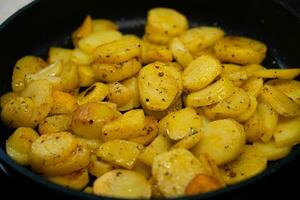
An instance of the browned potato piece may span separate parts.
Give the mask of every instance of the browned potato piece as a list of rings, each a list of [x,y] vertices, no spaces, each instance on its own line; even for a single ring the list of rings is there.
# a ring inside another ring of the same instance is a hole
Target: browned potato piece
[[[166,62],[171,62],[172,60],[172,54],[171,52],[166,46],[162,45],[158,45],[145,41],[142,42],[141,53],[141,62],[144,64],[146,64],[157,61]]]
[[[28,74],[32,74],[36,73],[42,69],[43,68],[47,66],[47,63],[42,59],[38,57],[32,56],[26,56],[18,60],[14,67],[12,78],[12,82],[11,84],[13,91],[18,92],[22,91],[25,87],[25,76]]]
[[[78,48],[75,48],[72,53],[70,59],[70,61],[76,64],[83,65],[88,65],[92,62],[92,58],[91,55],[88,54],[84,52]]]
[[[89,180],[88,172],[86,168],[85,168],[78,170],[66,175],[50,177],[48,177],[48,180],[59,185],[61,185],[65,187],[77,190],[81,190],[82,189],[88,184]]]
[[[38,130],[41,135],[46,134],[55,133],[57,132],[68,131],[70,127],[71,120],[71,116],[69,115],[54,115],[44,119],[39,125]]]
[[[216,43],[214,49],[217,57],[223,62],[227,62],[245,65],[247,64],[251,64],[260,63],[262,62],[266,55],[267,48],[265,44],[256,40],[248,38],[235,36],[227,36],[220,40]]]
[[[74,112],[72,116],[71,126],[71,130],[77,135],[86,138],[93,139],[97,139],[101,138],[102,128],[105,124],[118,118],[119,117],[119,113],[115,110],[106,105],[95,102],[91,102],[91,103],[84,104],[78,107]]]
[[[136,77],[132,77],[132,78],[125,80],[121,82],[130,92],[131,96],[131,99],[124,105],[118,108],[118,110],[122,111],[126,111],[132,109],[137,108],[141,105],[140,104],[139,98],[140,100],[139,94],[138,83],[138,79]]]
[[[0,107],[3,108],[6,103],[13,99],[17,97],[19,97],[19,93],[15,92],[9,92],[4,94],[3,94],[0,99]]]
[[[99,32],[107,30],[118,30],[118,25],[112,21],[107,19],[93,19],[92,24],[93,22],[93,32]]]
[[[91,159],[89,165],[87,167],[89,173],[96,177],[100,177],[106,173],[115,169],[119,167],[117,166],[112,164],[104,161],[100,159],[100,158],[95,155],[91,155]]]
[[[94,71],[92,67],[88,65],[78,65],[78,73],[80,85],[82,87],[87,87],[91,85],[95,82],[96,82],[95,72]]]
[[[300,74],[300,69],[298,68],[294,68],[296,69],[264,69],[258,70],[254,72],[253,71],[253,75],[256,77],[265,78],[271,78],[288,79],[292,79],[296,77]]]
[[[78,137],[75,138],[77,139],[79,144],[84,147],[88,149],[91,153],[96,153],[101,144],[103,144],[103,141],[99,139],[89,139],[83,138],[78,136]]]
[[[73,112],[78,106],[77,102],[74,96],[68,93],[63,92],[55,90],[52,94],[53,100],[53,104],[52,109],[50,113],[53,114],[69,114]]]
[[[109,87],[105,84],[100,82],[96,82],[84,91],[79,94],[77,98],[78,104],[81,105],[92,102],[99,102],[103,100],[108,95],[109,91]]]
[[[128,103],[132,97],[130,96],[132,95],[130,90],[125,86],[122,84],[118,82],[115,82],[108,84],[109,91],[108,94],[108,101],[115,103],[119,107],[121,107]]]
[[[130,77],[131,77],[137,73],[138,73],[141,68],[141,63],[137,57],[136,57],[122,63],[113,64],[105,63],[107,64],[99,63],[94,63],[92,67],[94,68],[96,78],[102,81],[107,82],[121,81]]]
[[[9,156],[18,163],[22,165],[28,165],[29,163],[29,155],[31,148],[32,143],[36,140],[39,136],[36,131],[31,128],[19,127],[21,128],[16,129],[14,133],[6,140],[6,151]]]
[[[94,28],[92,19],[90,15],[88,15],[84,20],[80,27],[78,29],[73,32],[72,37],[73,42],[74,46],[78,46],[78,42],[81,38],[85,37],[90,34],[93,30]]]
[[[263,87],[263,80],[262,78],[253,77],[249,78],[246,82],[245,80],[245,83],[240,87],[245,90],[248,94],[253,96],[256,97],[260,94],[260,92]]]
[[[124,62],[131,59],[135,57],[139,57],[141,52],[141,44],[140,39],[135,36],[129,35],[131,36],[124,36],[120,39],[106,44],[104,44],[96,48],[93,52],[94,61],[97,63],[119,63]]]
[[[178,63],[184,67],[186,67],[193,61],[193,57],[190,53],[189,51],[180,40],[176,37],[171,40],[169,44],[169,47],[172,53],[174,58]]]
[[[168,45],[168,44],[172,38],[172,37],[167,36],[163,33],[145,33],[145,36],[144,34],[143,39],[152,43],[160,45]]]
[[[185,194],[188,195],[193,195],[205,193],[209,192],[214,191],[221,188],[221,183],[216,179],[210,176],[203,174],[198,174],[190,181],[185,190]]]
[[[234,64],[223,64],[223,70],[221,74],[221,77],[225,77],[232,81],[234,84],[234,85],[238,87],[242,85],[244,81],[248,79],[248,73],[246,69],[244,69],[244,67]]]
[[[59,62],[63,64],[68,63],[70,60],[72,55],[72,51],[73,50],[64,48],[56,47],[52,47],[49,49],[48,56],[48,62],[52,64],[53,63]]]
[[[61,74],[61,82],[62,90],[66,92],[70,92],[76,89],[80,85],[78,73],[77,66],[76,64],[69,62],[71,63],[66,63],[63,67]]]
[[[259,141],[262,136],[264,132],[263,121],[261,114],[256,110],[252,116],[244,123],[244,129],[246,134],[246,138],[248,142],[252,142]]]

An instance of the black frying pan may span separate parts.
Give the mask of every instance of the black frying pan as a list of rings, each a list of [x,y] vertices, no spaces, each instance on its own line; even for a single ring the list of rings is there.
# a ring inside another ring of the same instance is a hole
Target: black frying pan
[[[228,34],[243,35],[263,41],[268,45],[268,52],[267,59],[263,62],[264,66],[271,68],[278,67],[283,68],[300,66],[300,18],[298,13],[287,8],[284,2],[267,0],[240,1],[228,0],[221,1],[213,0],[180,0],[160,1],[142,0],[135,2],[131,0],[107,0],[61,1],[49,0],[32,3],[19,11],[0,26],[0,58],[1,74],[0,95],[10,90],[11,77],[13,66],[17,59],[25,55],[32,54],[46,58],[48,47],[56,45],[66,47],[72,47],[70,35],[75,28],[79,26],[86,15],[90,14],[95,18],[107,18],[117,21],[122,32],[137,34],[142,37],[147,10],[156,6],[162,6],[175,8],[187,16],[192,26],[203,25],[216,25],[222,27]],[[38,192],[36,188],[38,184],[42,191],[51,191],[63,196],[75,199],[100,199],[98,197],[75,191],[52,184],[30,170],[17,164],[6,155],[4,145],[6,139],[12,131],[0,126],[0,161],[8,173],[17,180],[23,180],[33,186],[28,188],[28,193]],[[252,186],[270,187],[273,181],[270,177],[276,177],[280,172],[289,171],[289,161],[296,162],[300,152],[300,146],[296,146],[291,154],[283,159],[269,164],[267,170],[261,174],[245,182],[214,192],[199,196],[178,198],[184,200],[191,199],[219,198],[224,199],[240,191],[250,196]],[[290,173],[286,180],[294,178]],[[277,192],[271,189],[263,191]],[[238,197],[245,198],[245,196],[238,195]],[[112,199],[103,197],[102,199]]]

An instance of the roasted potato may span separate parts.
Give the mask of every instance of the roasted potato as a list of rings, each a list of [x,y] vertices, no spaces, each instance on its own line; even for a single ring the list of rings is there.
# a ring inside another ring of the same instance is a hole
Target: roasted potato
[[[121,107],[125,105],[130,101],[132,97],[130,96],[132,95],[130,90],[125,86],[122,84],[118,82],[111,82],[113,83],[109,83],[108,86],[109,90],[107,98],[108,100],[109,101],[114,103],[117,104],[118,107]]]
[[[151,43],[145,40],[142,42],[141,51],[141,62],[144,64],[148,64],[152,62],[158,61],[165,62],[171,62],[173,57],[172,58],[172,53],[167,47],[163,45],[159,45]]]
[[[94,71],[92,67],[88,65],[78,65],[77,69],[78,71],[78,76],[81,88],[82,87],[87,87],[91,85],[95,82],[96,82],[96,76]]]
[[[253,143],[253,147],[254,147],[260,150],[262,153],[268,160],[273,161],[280,159],[286,156],[291,152],[292,148],[293,147],[286,146],[288,147],[277,147],[274,142],[275,141],[270,141],[267,143],[257,142]]]
[[[179,64],[185,68],[186,67],[193,61],[193,57],[190,53],[189,51],[184,45],[178,38],[173,38],[170,42],[169,44],[169,48],[171,51],[174,58]]]
[[[78,48],[77,48],[75,49],[74,49],[70,57],[70,61],[76,64],[83,65],[89,65],[92,61],[92,56],[84,52]]]
[[[55,115],[47,117],[39,124],[38,129],[38,131],[41,135],[46,134],[55,133],[57,132],[68,131],[70,127],[71,120],[71,116],[69,115]]]
[[[109,91],[109,86],[108,86],[105,84],[100,82],[96,82],[88,88],[79,94],[77,98],[78,104],[81,105],[92,102],[99,102],[103,100],[108,95]]]
[[[89,165],[87,167],[89,173],[96,177],[100,177],[106,173],[113,170],[118,168],[119,167],[115,165],[104,161],[100,159],[100,158],[95,155],[91,155],[91,159]]]
[[[140,104],[139,98],[140,100],[139,94],[138,83],[138,79],[135,77],[131,77],[133,78],[130,78],[121,82],[130,92],[131,96],[130,100],[124,105],[118,108],[118,110],[122,111],[126,111],[132,109],[137,108],[141,105]]]
[[[68,63],[70,61],[72,54],[73,51],[71,49],[56,47],[52,47],[49,49],[48,56],[48,62],[50,63],[54,63],[59,62],[63,64]]]
[[[15,92],[8,92],[4,94],[0,97],[0,107],[3,108],[6,103],[13,99],[17,97],[19,97],[19,93]]]
[[[78,106],[76,99],[74,96],[68,93],[55,90],[52,94],[53,103],[52,108],[50,112],[50,114],[71,114]]]
[[[78,74],[77,65],[71,62],[64,64],[61,74],[61,86],[63,91],[65,92],[69,92],[75,90],[80,85],[79,78]]]
[[[263,79],[261,78],[252,77],[250,78],[246,81],[245,82],[241,87],[243,89],[250,95],[256,97],[260,94],[261,90],[263,87]]]
[[[198,132],[192,135],[187,136],[175,143],[171,148],[171,149],[182,148],[186,149],[190,149],[196,145],[201,139],[203,136],[203,132],[201,131]]]

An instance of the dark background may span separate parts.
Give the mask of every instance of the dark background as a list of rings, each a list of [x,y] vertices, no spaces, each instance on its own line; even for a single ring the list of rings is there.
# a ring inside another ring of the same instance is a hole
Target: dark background
[[[257,183],[240,190],[230,196],[222,197],[223,200],[230,199],[259,199],[264,197],[270,199],[284,198],[287,199],[299,199],[299,191],[300,171],[299,173],[300,165],[300,158],[299,158],[292,161],[289,165],[284,167],[277,173],[272,175]],[[52,194],[46,191],[33,183],[14,175],[9,177],[0,171],[0,199],[12,199],[20,197],[20,196],[25,199],[63,199],[56,194]],[[291,12],[300,14],[300,0],[285,0],[283,1],[287,6]],[[299,29],[300,27],[296,27],[294,28]],[[141,3],[144,0],[140,0]]]

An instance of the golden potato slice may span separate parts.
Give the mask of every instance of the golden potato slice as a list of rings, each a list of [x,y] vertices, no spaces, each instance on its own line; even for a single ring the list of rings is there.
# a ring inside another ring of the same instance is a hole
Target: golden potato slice
[[[143,37],[143,39],[152,43],[160,45],[169,45],[167,44],[171,41],[172,37],[168,36],[163,33],[147,33],[147,31]]]
[[[112,30],[107,30],[103,31],[100,31],[94,32],[85,37],[80,40],[79,39],[78,45],[81,50],[87,53],[91,53],[98,47],[102,45],[107,44],[116,40],[118,40],[122,38],[122,33],[118,32],[120,31]]]
[[[148,180],[150,178],[151,174],[151,167],[150,167],[139,160],[137,160],[137,161],[132,169],[132,171],[134,171],[142,175]]]
[[[71,63],[66,63],[63,67],[61,74],[61,86],[63,91],[66,92],[70,92],[74,90],[80,86],[79,78],[78,74],[77,65],[73,63],[69,62]]]
[[[185,137],[192,135],[200,130],[203,126],[201,117],[199,117],[194,109],[189,107],[185,108],[175,112],[170,113],[161,120],[160,119],[159,126],[159,132],[162,134],[167,135],[170,139],[175,140],[179,140],[184,138]]]
[[[273,86],[281,92],[283,93],[290,98],[296,103],[299,105],[300,105],[300,82],[295,80],[280,80],[279,79],[275,80],[269,81],[266,83]]]
[[[42,69],[43,68],[47,66],[47,63],[41,58],[33,56],[25,56],[18,60],[14,67],[13,71],[12,80],[11,86],[13,91],[18,92],[22,91],[25,87],[25,76],[28,74],[32,74],[36,73]]]
[[[262,141],[266,143],[269,142],[273,135],[275,129],[277,125],[278,119],[278,113],[266,102],[262,100],[258,102],[257,109],[257,113],[258,111],[261,117],[263,130],[263,132],[261,138]]]
[[[103,161],[95,155],[91,155],[91,159],[89,165],[87,167],[89,173],[96,177],[99,177],[110,171],[114,170],[114,169],[118,168],[117,166],[107,162]]]
[[[223,100],[232,95],[236,88],[233,84],[232,82],[225,78],[223,78],[203,89],[196,92],[193,92],[187,95],[186,100],[186,106],[197,107],[209,105],[217,103]]]
[[[142,68],[138,76],[139,91],[141,103],[148,109],[158,111],[166,110],[172,103],[176,96],[181,94],[179,82],[181,82],[181,76],[179,72],[173,68],[167,67],[166,64],[160,62],[156,62],[148,65]]]
[[[118,29],[118,25],[110,20],[104,19],[95,19],[92,21],[93,27],[93,32],[97,32],[109,30],[116,30]]]
[[[203,153],[207,154],[215,161],[217,165],[222,165],[234,160],[238,157],[242,150],[244,145],[245,145],[246,139],[245,133],[242,126],[233,119],[226,119],[222,120],[218,120],[211,122],[205,127],[203,137],[200,141],[191,151],[197,156]]]
[[[185,149],[177,149],[167,152],[163,153],[155,157],[153,163],[152,168],[152,172],[153,176],[157,182],[159,189],[165,197],[175,197],[184,195],[185,189],[189,183],[197,174],[205,172],[203,166],[200,162],[192,153]]]
[[[298,115],[300,110],[299,111],[299,106],[292,100],[287,96],[278,90],[274,87],[270,85],[264,85],[262,90],[261,93],[262,98],[268,103],[272,106],[272,108],[281,115],[287,117],[292,117]]]
[[[38,170],[34,168],[34,170],[46,176],[55,176],[66,175],[83,168],[86,168],[90,161],[90,151],[86,148],[79,145],[78,145],[76,149],[71,153],[71,155],[62,161],[53,165],[43,165],[41,169],[43,170]]]
[[[232,95],[220,102],[216,104],[208,106],[204,109],[204,113],[211,119],[229,118],[233,118],[237,117],[246,111],[249,105],[250,100],[249,95],[242,89],[238,88],[234,91]]]
[[[244,81],[248,79],[248,74],[247,70],[240,66],[235,64],[223,64],[223,69],[221,75],[221,77],[225,77],[227,78],[234,83],[234,85],[238,87],[242,85]]]
[[[68,131],[70,127],[71,120],[71,116],[69,115],[55,115],[47,117],[39,124],[38,129],[38,131],[41,135],[46,134],[55,133],[57,132]]]
[[[131,96],[130,100],[124,105],[118,108],[118,110],[123,111],[132,110],[130,109],[138,108],[140,105],[139,98],[140,100],[139,94],[138,83],[138,79],[135,77],[131,77],[133,78],[130,78],[121,82],[130,92]]]
[[[142,152],[139,157],[140,160],[144,163],[150,166],[152,166],[153,161],[156,156],[164,152],[167,152],[171,146],[172,145],[172,141],[166,136],[162,135],[158,135]]]
[[[122,106],[127,104],[130,100],[132,98],[131,96],[131,92],[127,87],[122,84],[118,82],[111,82],[113,83],[109,83],[108,86],[109,90],[107,98],[108,100],[109,101],[114,103],[117,104],[118,107],[122,107]]]
[[[92,33],[94,27],[93,26],[93,21],[90,15],[87,15],[80,27],[72,33],[72,38],[74,46],[78,46],[78,41],[82,38],[87,36],[91,33]]]
[[[17,98],[12,99],[5,104],[1,109],[1,119],[4,125],[8,127],[15,128],[22,127],[35,127],[37,124],[32,119],[33,112],[35,112],[35,105],[33,101],[30,97],[15,97]]]
[[[183,85],[185,88],[191,91],[196,91],[206,87],[208,85],[213,82],[216,77],[222,72],[222,67],[220,62],[214,57],[210,55],[204,55],[197,58],[190,63],[184,70],[182,75]]]
[[[52,96],[53,102],[52,109],[50,113],[51,114],[69,114],[73,112],[78,106],[76,98],[72,95],[68,93],[59,91],[55,90],[57,91],[53,91]]]
[[[276,147],[286,147],[293,146],[299,143],[300,143],[300,117],[296,116],[298,117],[290,118],[280,118],[278,122],[277,128],[275,130],[273,135]]]
[[[171,147],[171,149],[182,148],[186,149],[190,149],[196,145],[201,139],[203,136],[203,132],[201,131],[198,132],[192,135],[188,136],[185,137],[176,143]]]
[[[65,187],[77,190],[81,190],[82,189],[87,185],[89,181],[89,177],[88,172],[86,168],[84,168],[66,175],[50,177],[47,177],[50,181],[59,185],[61,185]]]
[[[263,80],[262,78],[252,77],[250,78],[246,81],[245,82],[241,87],[243,89],[251,96],[257,97],[260,93],[260,92],[263,87]]]
[[[213,177],[206,175],[202,174],[198,174],[190,181],[185,190],[185,194],[188,195],[194,195],[201,194],[214,191],[219,189],[222,187],[219,181]]]
[[[146,116],[145,119],[145,127],[143,129],[146,133],[145,135],[132,138],[129,138],[129,141],[135,142],[143,145],[147,145],[152,142],[157,135],[158,133],[158,122],[155,118],[150,116]]]
[[[59,47],[50,47],[48,54],[48,63],[52,64],[53,63],[59,62],[63,64],[67,63],[69,62],[72,55],[72,49],[63,48]]]
[[[158,61],[165,62],[171,62],[173,57],[172,58],[172,53],[166,46],[162,45],[157,45],[144,40],[143,42],[142,40],[141,53],[141,62],[144,64],[148,64],[152,62]]]
[[[246,138],[248,142],[252,142],[259,141],[263,135],[264,133],[264,124],[261,113],[257,111],[255,111],[253,115],[244,123],[244,129],[246,134]]]
[[[92,67],[87,65],[78,65],[77,71],[78,69],[78,75],[81,88],[82,87],[87,87],[91,85],[95,82],[96,82],[96,76],[94,71]]]
[[[216,43],[214,47],[215,53],[218,58],[223,62],[227,62],[245,65],[248,64],[252,64],[261,63],[264,59],[266,55],[267,48],[265,44],[256,40],[244,37],[232,36],[227,36],[216,42]]]
[[[119,170],[114,170],[107,173],[100,177],[94,182],[93,189],[94,194],[103,196],[119,198],[134,199],[149,199],[151,196],[151,187],[149,183],[144,176],[138,173],[132,171],[121,169],[117,169]]]
[[[264,143],[258,142],[253,143],[253,147],[257,148],[268,160],[273,161],[286,157],[291,151],[292,149],[292,147],[277,147],[274,142],[275,141],[269,141],[268,143]]]
[[[76,64],[85,65],[89,65],[92,61],[92,57],[91,55],[84,52],[78,48],[75,48],[72,53],[70,57],[70,61]]]
[[[245,145],[241,154],[237,159],[232,162],[225,165],[220,168],[220,171],[225,182],[230,185],[235,184],[242,181],[250,178],[260,173],[266,169],[267,165],[267,158],[260,151],[260,150],[255,147],[251,145]]]
[[[119,63],[124,62],[131,59],[135,57],[139,57],[141,52],[141,42],[139,38],[135,36],[129,35],[131,36],[123,36],[123,37],[119,39],[103,45],[97,47],[93,52],[94,61],[97,63]]]
[[[244,122],[248,120],[255,112],[257,107],[257,101],[255,97],[256,96],[253,96],[249,94],[248,97],[249,95],[249,103],[247,109],[242,113],[238,116],[234,118],[239,122]]]
[[[99,139],[101,138],[102,128],[105,124],[114,120],[119,117],[119,113],[114,109],[106,105],[100,103],[94,102],[90,102],[92,103],[87,103],[80,106],[75,110],[72,116],[71,126],[71,130],[77,135],[85,138],[92,139]]]
[[[19,164],[24,165],[28,165],[29,163],[29,155],[31,148],[32,143],[36,140],[39,136],[36,131],[31,128],[19,127],[21,128],[16,129],[12,135],[6,140],[6,151],[9,156],[10,157]]]
[[[294,79],[296,77],[300,74],[300,69],[298,68],[294,68],[296,69],[264,69],[253,72],[253,74],[255,77],[266,78],[270,78],[287,79]]]
[[[109,86],[108,86],[105,84],[100,82],[96,82],[84,91],[79,94],[77,98],[78,104],[81,105],[92,102],[99,102],[101,101],[108,95],[109,91]]]
[[[6,103],[13,99],[17,97],[19,97],[19,93],[15,92],[8,92],[4,94],[0,97],[0,107],[3,108]]]
[[[129,78],[138,73],[142,66],[140,60],[137,58],[133,58],[129,60],[122,63],[114,64],[110,64],[94,63],[92,67],[94,68],[96,78],[102,81],[107,82],[121,81],[125,79]]]
[[[101,158],[103,160],[119,166],[123,167],[127,169],[131,169],[134,165],[140,153],[143,148],[143,146],[137,143],[129,141],[123,140],[112,140],[107,142],[106,142],[100,146],[98,151],[97,152],[97,156]]]
[[[147,33],[162,33],[166,35],[167,36],[176,36],[184,32],[188,27],[188,22],[185,16],[173,9],[167,8],[153,8],[148,11],[146,30]]]
[[[81,146],[86,148],[92,153],[96,153],[100,146],[101,145],[104,143],[102,140],[96,139],[91,139],[83,138],[78,136],[78,137],[75,138],[78,140],[79,145],[81,145]]]
[[[193,57],[190,53],[189,51],[184,45],[178,38],[174,38],[170,41],[169,46],[169,48],[171,51],[175,59],[181,66],[186,67],[193,61]]]
[[[132,110],[125,113],[117,119],[111,122],[104,125],[102,129],[101,136],[101,138],[105,140],[106,141],[116,139],[124,139],[133,138],[147,134],[148,133],[142,130],[145,126],[145,117],[144,113],[142,109],[135,109],[137,110]]]
[[[78,141],[76,139],[71,133],[67,132],[56,132],[58,133],[48,134],[42,135],[32,143],[30,155],[30,163],[33,169],[39,172],[42,172],[43,168],[46,166],[54,165],[65,160],[66,159],[71,156],[72,152],[77,148]]]
[[[253,76],[254,72],[258,71],[259,70],[265,69],[266,68],[259,64],[250,64],[242,67],[247,72],[248,76],[249,77]]]

